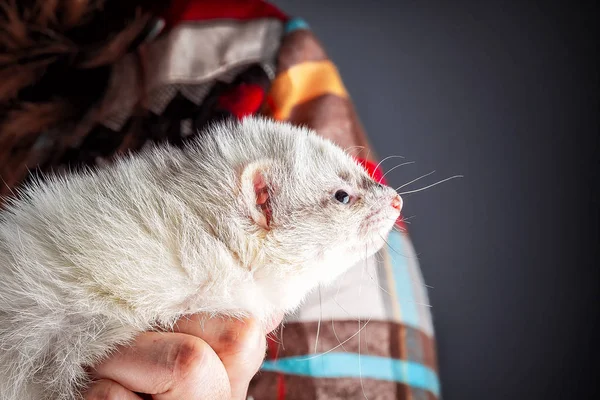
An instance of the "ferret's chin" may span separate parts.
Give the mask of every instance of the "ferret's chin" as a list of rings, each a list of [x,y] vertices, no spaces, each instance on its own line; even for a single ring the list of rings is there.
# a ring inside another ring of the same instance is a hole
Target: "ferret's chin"
[[[384,238],[387,236],[392,229],[400,214],[397,210],[390,207],[385,207],[371,213],[363,222],[360,231],[363,235],[363,242],[371,243],[375,244],[376,242],[381,247],[385,242]]]
[[[378,224],[370,228],[368,233],[364,237],[363,242],[363,250],[362,248],[364,254],[363,258],[369,257],[378,252],[386,243],[386,238],[389,234],[393,228],[394,224],[394,220],[389,218],[387,219],[380,220]]]

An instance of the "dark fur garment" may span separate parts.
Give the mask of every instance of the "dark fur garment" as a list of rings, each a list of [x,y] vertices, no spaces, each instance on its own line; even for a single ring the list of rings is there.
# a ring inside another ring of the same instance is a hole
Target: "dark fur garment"
[[[104,0],[0,0],[0,170],[3,188],[0,193],[5,195],[7,187],[12,187],[23,179],[27,172],[27,165],[37,165],[35,158],[35,145],[41,133],[59,132],[61,127],[78,120],[93,103],[100,98],[105,87],[109,72],[108,67],[136,45],[149,20],[148,9],[159,2],[114,1]],[[142,2],[145,8],[139,7]]]

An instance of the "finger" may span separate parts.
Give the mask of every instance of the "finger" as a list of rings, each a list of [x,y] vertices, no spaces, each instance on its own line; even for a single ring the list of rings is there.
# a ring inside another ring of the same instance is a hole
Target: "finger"
[[[93,383],[84,395],[84,400],[141,400],[141,398],[132,392],[116,382],[111,380],[103,379]]]
[[[118,382],[126,388],[134,392],[153,394],[155,400],[204,399],[211,400],[230,399],[230,388],[227,373],[222,363],[217,355],[206,342],[196,337],[180,333],[166,333],[148,332],[138,336],[131,346],[123,347],[118,352],[94,369],[93,376],[97,378],[108,379]]]
[[[246,399],[249,383],[260,367],[264,358],[266,349],[266,335],[264,329],[256,320],[250,319],[245,320],[227,319],[217,317],[207,320],[205,315],[196,315],[179,320],[174,329],[178,332],[184,333],[202,338],[218,355],[226,369],[230,383],[232,399]]]

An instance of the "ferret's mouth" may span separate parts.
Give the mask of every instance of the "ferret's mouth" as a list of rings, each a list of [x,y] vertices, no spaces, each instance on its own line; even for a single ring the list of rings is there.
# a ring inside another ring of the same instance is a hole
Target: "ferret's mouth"
[[[391,206],[378,207],[370,214],[366,217],[361,228],[361,230],[364,234],[368,242],[372,243],[373,246],[382,246],[385,242],[385,238],[390,232],[400,216],[401,202],[399,206],[395,200]]]
[[[378,231],[382,230],[391,229],[394,224],[400,216],[400,211],[402,206],[402,202],[399,196],[391,201],[391,205],[388,205],[377,207],[365,218],[363,226],[366,232],[371,232],[374,230]]]
[[[368,257],[381,249],[386,243],[388,235],[398,220],[402,206],[402,199],[394,192],[390,195],[384,195],[379,198],[362,222],[359,228],[359,241],[348,249],[349,252],[356,254],[361,258]]]

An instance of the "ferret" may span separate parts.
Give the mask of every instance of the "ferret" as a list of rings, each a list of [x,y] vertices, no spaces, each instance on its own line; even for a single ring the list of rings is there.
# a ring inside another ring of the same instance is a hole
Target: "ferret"
[[[85,368],[97,363],[142,332],[155,329],[170,329],[178,318],[199,312],[236,318],[251,316],[264,323],[274,316],[294,311],[313,288],[331,282],[349,267],[380,250],[400,211],[403,202],[395,190],[372,179],[361,165],[345,151],[309,129],[258,117],[249,117],[242,120],[217,123],[182,148],[163,144],[118,159],[108,167],[75,171],[28,183],[0,214],[0,400],[46,399],[51,400],[80,400],[82,391],[89,383]]]

